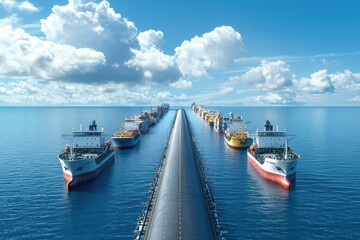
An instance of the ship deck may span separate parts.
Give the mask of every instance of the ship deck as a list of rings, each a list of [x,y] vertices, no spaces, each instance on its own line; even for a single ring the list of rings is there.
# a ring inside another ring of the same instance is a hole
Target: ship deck
[[[294,161],[300,158],[299,154],[291,150],[288,150],[287,155],[287,159],[284,158],[285,154],[285,149],[283,148],[258,148],[254,151],[248,151],[261,163],[265,162],[265,158],[269,158],[277,160],[288,161]]]

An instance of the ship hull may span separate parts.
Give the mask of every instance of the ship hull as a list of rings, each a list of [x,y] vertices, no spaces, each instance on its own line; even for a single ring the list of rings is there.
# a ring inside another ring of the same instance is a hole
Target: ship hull
[[[250,147],[253,141],[251,138],[250,138],[243,140],[233,140],[231,137],[230,141],[225,134],[224,137],[224,139],[227,144],[232,148],[237,149],[244,150]],[[243,143],[240,141],[244,141]]]
[[[214,127],[214,131],[218,133],[219,134],[224,134],[225,132],[225,128],[223,124],[219,123],[215,123]]]
[[[296,169],[297,161],[289,161],[277,160],[266,158],[264,163],[262,164],[258,161],[256,159],[251,153],[247,152],[248,161],[257,172],[264,178],[268,180],[276,183],[280,185],[286,189],[290,189],[293,181],[295,181],[296,177]]]
[[[63,176],[67,183],[67,189],[70,190],[74,188],[80,184],[94,178],[100,174],[114,159],[115,155],[114,151],[110,151],[99,163],[95,163],[98,161],[94,158],[84,159],[85,160],[69,161],[63,160],[59,158],[60,164],[61,162],[63,172]]]
[[[112,137],[111,140],[113,144],[114,149],[119,150],[125,149],[129,149],[135,147],[140,141],[140,136],[139,136],[135,138],[120,138]]]
[[[218,133],[219,134],[224,134],[225,132],[225,130],[220,130],[216,128],[214,128],[214,131]]]
[[[148,127],[148,122],[143,122],[143,124],[139,126],[139,127],[141,134],[146,133],[148,131],[149,125]]]

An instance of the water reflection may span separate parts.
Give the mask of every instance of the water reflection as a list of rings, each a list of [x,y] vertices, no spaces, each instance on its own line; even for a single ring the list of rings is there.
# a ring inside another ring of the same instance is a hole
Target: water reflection
[[[266,200],[265,204],[270,204],[268,207],[286,210],[287,206],[287,201],[286,201],[289,197],[289,190],[285,189],[279,185],[265,179],[249,164],[247,164],[247,173],[249,174],[254,186],[252,191],[255,191],[260,195],[262,196],[263,200]]]

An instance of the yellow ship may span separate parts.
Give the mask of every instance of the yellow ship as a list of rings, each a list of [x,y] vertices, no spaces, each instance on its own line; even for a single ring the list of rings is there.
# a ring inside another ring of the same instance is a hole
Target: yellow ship
[[[214,113],[211,113],[211,112],[207,114],[205,118],[205,120],[210,126],[214,126],[214,117],[215,119]]]
[[[225,142],[231,147],[233,148],[240,149],[246,149],[250,147],[253,142],[253,139],[249,137],[249,133],[245,131],[245,127],[243,122],[242,119],[234,119],[229,123],[228,127],[225,132],[224,137]],[[242,126],[239,128],[240,124]]]

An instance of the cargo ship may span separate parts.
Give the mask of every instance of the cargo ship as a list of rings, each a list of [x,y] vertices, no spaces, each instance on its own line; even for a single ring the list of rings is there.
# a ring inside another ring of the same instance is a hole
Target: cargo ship
[[[227,129],[227,127],[226,118],[220,114],[219,113],[216,117],[215,115],[214,122],[214,131],[220,134],[224,134],[226,129]]]
[[[67,144],[63,152],[57,156],[62,168],[64,178],[67,182],[68,191],[81,183],[82,183],[95,177],[102,172],[102,170],[114,160],[115,156],[110,141],[106,141],[104,136],[102,136],[103,129],[98,131],[96,122],[95,120],[90,123],[89,128],[83,131],[80,124],[80,131],[72,131],[72,139],[71,144]]]
[[[126,125],[136,125],[138,128],[141,134],[145,133],[149,128],[149,122],[147,117],[139,116],[135,116],[132,118],[128,118],[124,121]]]
[[[124,125],[121,130],[120,132],[116,132],[111,138],[111,141],[113,145],[114,149],[118,150],[123,149],[127,149],[132,148],[137,145],[140,141],[140,133],[138,128],[134,126],[132,127],[126,126]]]
[[[297,163],[300,158],[300,155],[292,150],[288,144],[289,138],[285,131],[274,130],[269,120],[267,120],[263,131],[257,131],[254,144],[250,148],[247,153],[248,161],[261,176],[282,186],[287,189],[290,189],[292,183],[296,177],[296,171]]]
[[[241,117],[237,117],[235,118],[231,118],[227,125],[227,129],[225,130],[224,139],[225,141],[230,147],[238,149],[246,149],[250,147],[253,142],[253,139],[252,139],[247,131],[245,131],[245,127],[243,119]]]

